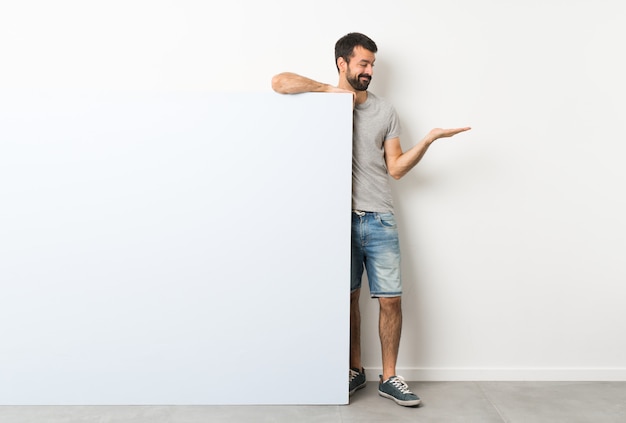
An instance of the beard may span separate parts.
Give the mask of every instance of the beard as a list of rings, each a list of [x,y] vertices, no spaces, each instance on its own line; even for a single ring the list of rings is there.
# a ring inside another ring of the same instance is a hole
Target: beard
[[[360,75],[353,76],[351,75],[346,78],[349,83],[355,90],[360,91],[366,91],[371,81],[371,76],[366,74],[358,74]]]

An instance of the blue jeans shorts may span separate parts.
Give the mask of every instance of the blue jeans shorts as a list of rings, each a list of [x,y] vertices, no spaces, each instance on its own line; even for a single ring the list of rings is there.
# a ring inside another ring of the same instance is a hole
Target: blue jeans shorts
[[[352,216],[352,228],[351,285],[351,292],[360,289],[364,269],[367,274],[371,297],[395,297],[402,295],[402,289],[400,265],[400,253],[398,231],[394,215],[390,213],[382,213],[353,211]]]

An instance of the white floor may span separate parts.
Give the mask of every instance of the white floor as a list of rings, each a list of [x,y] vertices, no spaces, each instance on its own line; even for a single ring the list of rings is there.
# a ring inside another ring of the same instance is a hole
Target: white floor
[[[342,406],[103,406],[0,406],[0,423],[92,423],[115,423],[119,422],[140,423],[262,422],[289,423],[311,422],[329,423],[438,422],[522,423],[583,423],[626,422],[626,382],[409,382],[410,387],[423,399],[423,405],[417,408],[405,408],[378,396],[376,382],[370,382],[366,388],[357,392],[352,396],[350,405]],[[293,380],[286,381],[285,389],[298,389]],[[244,385],[240,395],[245,396]]]

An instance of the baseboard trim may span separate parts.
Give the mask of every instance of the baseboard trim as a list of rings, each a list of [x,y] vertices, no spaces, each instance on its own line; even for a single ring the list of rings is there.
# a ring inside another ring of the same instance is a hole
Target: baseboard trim
[[[626,368],[398,368],[396,372],[408,381],[626,381]],[[369,381],[376,381],[382,372],[382,368],[366,368],[366,376]]]

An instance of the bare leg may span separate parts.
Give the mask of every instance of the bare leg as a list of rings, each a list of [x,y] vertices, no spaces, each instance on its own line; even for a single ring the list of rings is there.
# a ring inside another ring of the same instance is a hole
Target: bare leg
[[[387,380],[390,377],[396,375],[396,366],[399,348],[402,324],[401,296],[388,298],[379,298],[380,309],[379,322],[379,334],[381,343],[383,367],[383,380]]]
[[[360,315],[359,301],[360,289],[359,289],[351,293],[350,302],[350,367],[360,371],[362,369],[361,356],[360,329],[361,320]]]

